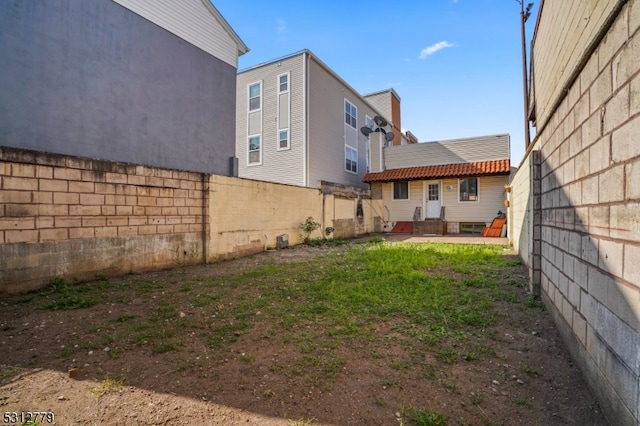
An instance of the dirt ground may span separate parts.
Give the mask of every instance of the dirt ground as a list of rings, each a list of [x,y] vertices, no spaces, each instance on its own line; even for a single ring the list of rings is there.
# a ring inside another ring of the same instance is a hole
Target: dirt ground
[[[415,407],[444,414],[449,425],[607,425],[597,403],[568,354],[548,313],[543,310],[524,307],[527,296],[524,287],[520,292],[521,303],[499,302],[501,314],[492,345],[498,356],[469,362],[443,363],[427,353],[416,355],[390,324],[380,324],[377,330],[380,339],[373,342],[352,340],[336,349],[344,363],[330,386],[314,384],[296,370],[296,355],[276,338],[262,339],[263,327],[257,327],[236,336],[225,357],[213,356],[191,328],[177,338],[182,344],[182,350],[155,354],[143,344],[116,357],[108,354],[118,342],[93,350],[82,349],[82,342],[90,340],[101,331],[87,326],[98,319],[133,317],[146,311],[153,301],[132,299],[126,304],[101,303],[88,308],[65,311],[31,309],[29,304],[15,304],[7,298],[0,299],[0,400],[5,422],[11,424],[13,413],[52,412],[56,425],[176,425],[193,424],[236,425],[413,425],[406,415],[408,408]],[[185,273],[190,279],[224,275],[247,270],[269,262],[290,262],[317,256],[329,250],[342,250],[346,247],[297,247],[211,265],[189,267]],[[202,310],[189,306],[178,306],[179,315],[196,318],[203,314]],[[144,275],[157,281],[175,276],[175,270]],[[163,291],[180,303],[180,287],[168,285]],[[510,279],[525,280],[524,267],[517,269]],[[421,424],[445,424],[434,419]],[[417,361],[430,368],[413,368]],[[44,418],[43,424],[50,424],[50,418]]]

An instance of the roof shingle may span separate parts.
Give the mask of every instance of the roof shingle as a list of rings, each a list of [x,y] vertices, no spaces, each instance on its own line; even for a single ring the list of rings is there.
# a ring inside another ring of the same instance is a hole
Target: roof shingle
[[[372,173],[368,173],[363,177],[363,182],[384,182],[397,181],[416,180],[437,178],[498,175],[510,174],[510,159],[497,160],[467,163],[414,167],[386,170],[382,172]]]

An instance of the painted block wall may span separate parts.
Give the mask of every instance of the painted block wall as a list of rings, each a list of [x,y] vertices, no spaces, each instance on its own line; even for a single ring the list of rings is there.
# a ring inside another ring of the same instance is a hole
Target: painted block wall
[[[0,146],[0,293],[17,293],[44,287],[55,276],[70,280],[94,278],[96,274],[115,275],[176,267],[183,264],[210,262],[257,253],[275,247],[277,235],[288,234],[290,246],[302,242],[299,225],[311,216],[323,226],[310,237],[319,238],[326,227],[340,227],[342,234],[327,237],[350,237],[379,230],[381,206],[368,197],[362,200],[363,218],[355,218],[358,198],[323,192],[317,189],[221,176],[43,153]]]
[[[637,425],[640,421],[640,193],[640,143],[640,61],[640,1],[572,2],[545,2],[539,21],[537,38],[534,42],[534,80],[538,118],[538,131],[530,156],[539,156],[539,176],[535,176],[535,168],[521,166],[513,182],[514,204],[521,227],[515,229],[512,237],[517,241],[522,255],[525,241],[533,253],[523,257],[533,271],[533,287],[540,286],[541,296],[562,334],[569,349],[598,398],[611,425]],[[561,84],[548,82],[561,62],[569,78]],[[534,263],[537,256],[540,274],[536,276]],[[518,196],[527,192],[532,187],[531,197]],[[587,16],[589,21],[568,19]],[[530,236],[522,237],[528,228]],[[540,189],[536,194],[536,179]],[[520,203],[528,203],[532,210]]]
[[[510,243],[528,267],[531,294],[540,295],[539,285],[540,281],[539,273],[540,231],[539,221],[541,216],[540,205],[540,197],[534,197],[533,188],[534,183],[539,186],[540,178],[534,179],[536,164],[533,157],[537,157],[538,151],[531,151],[523,160],[510,183],[512,190],[507,196],[511,206],[507,209],[508,217],[508,235],[510,239]],[[535,227],[536,231],[534,235],[534,223],[539,225]]]
[[[42,287],[53,277],[64,277],[68,279],[91,279],[98,273],[113,275],[174,267],[180,259],[200,263],[203,259],[203,174],[153,168],[142,166],[35,152],[3,147],[0,151],[0,282],[0,293],[25,291]]]
[[[219,260],[262,251],[269,247],[275,247],[277,235],[288,234],[290,245],[299,244],[302,240],[299,225],[309,217],[313,217],[315,221],[320,222],[322,218],[322,195],[318,189],[239,178],[232,178],[221,176],[211,176],[211,189],[210,208],[211,222],[210,241],[211,253],[210,260]],[[316,238],[321,236],[320,229],[310,236]]]

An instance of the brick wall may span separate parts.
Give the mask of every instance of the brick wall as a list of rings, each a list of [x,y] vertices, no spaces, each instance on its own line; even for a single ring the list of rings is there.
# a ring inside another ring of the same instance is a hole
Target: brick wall
[[[611,424],[636,426],[640,418],[640,172],[640,61],[640,0],[599,2],[595,5],[577,0],[562,2],[546,2],[540,17],[534,49],[536,108],[538,112],[538,131],[530,157],[513,180],[514,206],[520,213],[514,216],[521,223],[512,236],[518,243],[530,269],[533,289],[538,288],[568,347],[597,396]],[[546,81],[558,64],[559,57],[566,67],[562,79],[567,90]],[[568,18],[590,16],[589,21]],[[539,41],[557,40],[551,46]],[[583,52],[583,57],[572,57],[574,52]],[[601,23],[593,29],[591,23]],[[517,196],[528,192],[528,197]]]
[[[210,262],[257,253],[276,246],[278,235],[288,234],[290,246],[302,242],[300,225],[310,216],[323,225],[311,237],[324,237],[327,226],[341,229],[328,237],[351,237],[379,230],[383,207],[371,199],[365,190],[335,185],[324,190],[223,176],[194,173],[0,147],[0,293],[15,293],[43,287],[54,277],[63,277],[69,281],[94,278],[96,274],[114,275],[173,267],[187,263]],[[360,217],[356,217],[359,197],[363,197]]]
[[[301,242],[300,225],[310,216],[323,225],[311,238],[321,237],[325,228],[338,226],[343,234],[330,236],[354,236],[374,231],[382,208],[369,198],[366,191],[345,187],[335,187],[324,192],[317,189],[222,176],[179,171],[0,147],[0,294],[20,292],[43,287],[55,276],[70,280],[91,279],[97,274],[113,275],[175,267],[187,263],[209,262],[256,253],[276,246],[277,235],[288,234],[290,246]],[[362,204],[363,217],[355,218],[359,196],[364,197]],[[355,193],[347,201],[341,193],[350,191]]]
[[[415,221],[413,223],[413,235],[442,235],[446,234],[447,230],[447,222],[440,220],[435,220],[431,219],[433,220]]]
[[[177,256],[198,257],[195,261],[202,261],[203,205],[203,174],[192,173],[13,149],[0,148],[0,263],[0,293],[37,288],[54,276],[64,276],[70,278],[91,278],[97,273],[115,274],[174,266]]]

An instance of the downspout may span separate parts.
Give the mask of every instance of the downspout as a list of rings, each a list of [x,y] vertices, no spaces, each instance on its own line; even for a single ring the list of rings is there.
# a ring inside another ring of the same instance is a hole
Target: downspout
[[[202,204],[203,202],[202,211],[202,249],[203,263],[206,264],[208,263],[209,221],[209,184],[208,186],[209,179],[209,175],[205,173],[202,173]]]

